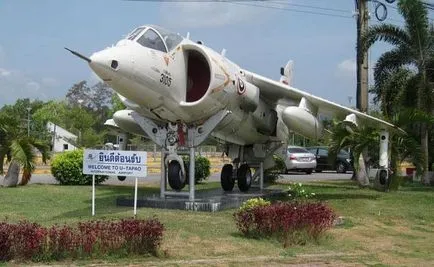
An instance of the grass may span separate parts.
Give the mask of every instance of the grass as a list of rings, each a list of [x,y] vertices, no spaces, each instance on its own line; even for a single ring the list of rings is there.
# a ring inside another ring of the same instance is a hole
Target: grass
[[[160,258],[109,258],[101,260],[82,261],[73,263],[81,265],[88,264],[117,265],[136,264],[163,265],[190,265],[194,266],[211,265],[226,265],[241,266],[247,263],[254,266],[265,265],[280,265],[290,263],[312,263],[338,265],[357,263],[361,265],[416,265],[425,266],[434,264],[434,189],[425,187],[412,185],[395,192],[384,193],[366,189],[360,189],[350,181],[330,181],[305,184],[309,191],[315,193],[318,200],[327,201],[344,220],[344,224],[334,228],[317,244],[311,244],[284,249],[281,243],[272,239],[259,239],[245,238],[238,233],[232,218],[233,210],[211,213],[143,208],[138,209],[138,218],[146,218],[155,216],[165,225],[166,229]],[[79,221],[92,219],[91,212],[91,186],[66,186],[33,184],[22,187],[12,188],[0,188],[0,220],[15,222],[24,219],[44,225],[61,224],[73,224]],[[131,207],[117,207],[115,201],[118,196],[133,196],[133,187],[99,185],[96,190],[96,219],[125,218],[134,215]],[[154,184],[139,187],[139,196],[145,194],[159,194],[159,188]],[[203,190],[219,187],[219,183],[204,183],[196,187]],[[272,187],[287,188],[286,184],[277,184]],[[60,264],[70,264],[68,261]]]

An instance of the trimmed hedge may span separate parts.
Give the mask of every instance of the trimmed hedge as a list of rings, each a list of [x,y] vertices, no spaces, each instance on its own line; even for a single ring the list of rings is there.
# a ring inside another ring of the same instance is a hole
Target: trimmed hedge
[[[75,259],[77,258],[112,255],[116,255],[125,256],[133,254],[138,255],[144,255],[149,254],[156,255],[161,243],[164,230],[164,226],[156,219],[141,220],[131,219],[125,219],[120,221],[96,221],[80,222],[76,227],[66,226],[53,226],[49,228],[42,227],[39,224],[23,221],[17,224],[11,224],[4,222],[0,222],[0,261],[21,260],[43,261],[56,260],[67,258]]]
[[[67,151],[57,155],[51,163],[51,172],[55,179],[60,182],[61,185],[92,185],[92,175],[83,174],[83,150],[74,150],[72,151]],[[103,182],[108,179],[108,176],[95,175],[95,184],[99,184]]]

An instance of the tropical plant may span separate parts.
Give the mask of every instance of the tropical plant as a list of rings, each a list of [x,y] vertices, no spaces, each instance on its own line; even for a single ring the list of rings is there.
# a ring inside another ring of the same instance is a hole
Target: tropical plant
[[[369,180],[367,175],[367,171],[371,164],[379,159],[379,131],[369,127],[358,127],[352,124],[340,122],[334,122],[331,128],[331,133],[329,137],[330,153],[333,157],[341,148],[350,148],[354,159],[355,176],[360,185],[365,186],[369,184]],[[415,165],[418,171],[421,171],[425,163],[425,159],[423,155],[421,147],[416,136],[410,131],[405,134],[399,131],[394,132],[390,132],[389,143],[390,166],[389,167],[392,171],[391,179],[397,178],[399,165],[404,161],[408,161]],[[419,112],[412,109],[404,109],[392,115],[391,122],[394,124],[405,129],[409,129],[412,124],[424,122],[431,126],[434,122],[434,116],[430,116],[422,112]]]
[[[378,41],[385,41],[393,46],[393,49],[381,55],[376,64],[374,75],[377,91],[382,101],[389,102],[384,106],[390,106],[390,102],[393,103],[401,93],[404,101],[408,106],[413,107],[427,114],[431,114],[433,110],[433,92],[431,83],[434,76],[434,69],[432,68],[434,60],[434,27],[429,22],[428,12],[424,3],[419,0],[400,0],[398,3],[398,11],[402,16],[405,22],[403,28],[390,24],[380,24],[369,27],[362,37],[362,46],[365,51]],[[428,171],[429,143],[429,131],[432,130],[426,122],[421,122],[418,127],[424,160],[423,172]],[[393,93],[393,97],[389,97],[394,81],[393,76],[407,79],[407,85],[403,87],[396,87]]]
[[[335,158],[339,151],[344,148],[349,148],[354,159],[354,175],[360,186],[368,186],[369,184],[368,170],[370,161],[368,151],[378,151],[379,143],[379,135],[378,130],[365,126],[356,127],[356,125],[343,122],[334,121],[330,129],[330,133],[328,142],[329,144],[329,157]]]
[[[35,138],[32,136],[27,136],[27,133],[24,133],[23,129],[19,127],[17,120],[7,115],[3,113],[0,113],[0,168],[0,173],[3,173],[3,166],[5,157],[10,162],[9,169],[17,165],[22,166],[23,170],[21,185],[25,185],[30,181],[32,173],[35,168],[36,151],[39,151],[42,156],[43,163],[48,159],[49,146],[47,141]],[[18,180],[17,176],[14,180]]]

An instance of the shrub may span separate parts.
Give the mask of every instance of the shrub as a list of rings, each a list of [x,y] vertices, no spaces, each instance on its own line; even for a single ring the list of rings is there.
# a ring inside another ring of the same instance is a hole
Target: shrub
[[[285,173],[286,169],[286,167],[285,163],[283,159],[275,155],[273,155],[274,164],[275,164],[272,168],[266,169],[264,172],[264,182],[271,183],[273,183],[279,178],[280,174]]]
[[[270,205],[262,206],[258,206],[252,209],[239,210],[233,214],[234,216],[238,230],[246,236],[269,237],[275,236],[282,239],[284,247],[290,244],[305,244],[309,239],[318,240],[326,230],[332,226],[336,216],[332,210],[326,204],[317,202],[313,203],[303,202],[299,203],[295,202],[289,203],[278,202]]]
[[[271,204],[271,202],[263,199],[259,197],[260,198],[254,198],[246,200],[248,201],[243,202],[241,206],[240,205],[240,210],[248,210],[252,209],[256,207],[263,206],[267,206]]]
[[[47,229],[37,224],[26,222],[21,222],[17,224],[0,223],[0,261],[6,261],[14,259],[39,261],[42,260],[57,260],[65,258],[76,258],[94,256],[102,256],[112,254],[122,255],[139,254],[156,254],[162,240],[164,226],[156,219],[141,220],[131,219],[125,219],[117,222],[111,221],[96,221],[82,222],[75,228],[67,226],[53,226]]]
[[[290,185],[288,188],[289,192],[288,196],[292,198],[301,200],[302,199],[306,199],[311,198],[315,196],[315,193],[312,193],[305,189],[301,183],[290,183]]]
[[[92,175],[83,174],[83,150],[75,150],[73,151],[67,151],[60,154],[55,157],[51,163],[51,172],[54,177],[58,181],[63,185],[92,185]],[[103,182],[108,179],[108,176],[95,175],[95,183],[99,184]]]
[[[42,248],[46,237],[46,229],[35,223],[31,223],[26,221],[23,221],[17,224],[0,223],[0,261],[7,261],[13,259],[32,259],[42,252]]]
[[[200,156],[196,156],[195,159],[195,182],[196,184],[202,181],[202,180],[206,180],[210,175],[210,162],[207,157]],[[183,157],[184,165],[186,172],[186,182],[188,185],[189,181],[189,157]]]

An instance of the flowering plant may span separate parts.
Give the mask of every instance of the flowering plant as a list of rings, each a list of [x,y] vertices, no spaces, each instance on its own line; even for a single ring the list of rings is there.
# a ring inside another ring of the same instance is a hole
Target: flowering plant
[[[310,192],[306,189],[303,187],[302,183],[291,183],[289,187],[288,188],[289,192],[288,196],[293,198],[302,199],[306,199],[314,197],[316,194],[312,192]]]

